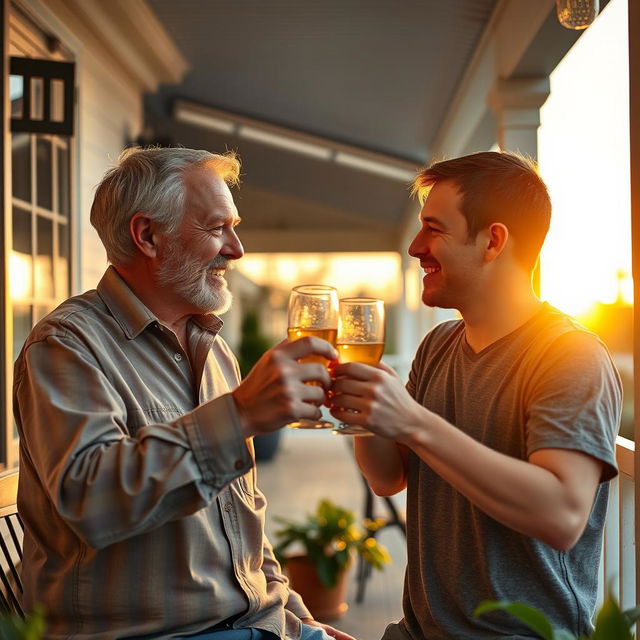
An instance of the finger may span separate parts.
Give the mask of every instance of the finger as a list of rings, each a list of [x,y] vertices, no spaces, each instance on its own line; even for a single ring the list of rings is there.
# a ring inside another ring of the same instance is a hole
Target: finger
[[[373,389],[370,383],[344,377],[333,380],[331,390],[334,395],[343,394],[347,394],[357,396],[362,396],[371,395]]]
[[[325,630],[326,633],[337,640],[357,640],[345,632],[344,632],[335,628],[330,625],[324,623],[320,623],[316,621],[309,622],[305,620],[305,623],[320,627]]]
[[[289,356],[295,359],[303,358],[313,354],[321,356],[330,361],[337,359],[338,355],[333,346],[328,341],[312,336],[308,336],[283,345],[281,348],[286,351]]]
[[[344,376],[349,378],[367,381],[373,380],[380,376],[381,369],[377,367],[360,363],[345,363],[337,365],[332,371],[332,375],[335,377],[340,377]]]
[[[326,398],[326,394],[322,386],[310,385],[301,385],[301,386],[296,399],[300,401],[317,405],[323,404]]]
[[[368,428],[368,416],[363,412],[359,412],[345,408],[333,406],[329,409],[329,413],[337,420],[344,423],[352,424],[362,426]]]
[[[355,640],[355,638],[344,632],[334,628],[329,625],[323,625],[325,632],[336,640]]]
[[[369,399],[348,394],[334,395],[331,402],[332,407],[338,410],[352,410],[360,412],[368,412],[372,402]]]
[[[316,421],[321,419],[322,415],[321,411],[315,403],[301,401],[294,404],[294,409],[289,421],[299,419],[310,419]]]
[[[326,389],[330,388],[332,384],[332,380],[330,375],[325,366],[317,363],[301,363],[299,366],[300,380],[307,382],[318,382]]]
[[[381,361],[377,364],[377,368],[378,368],[396,377],[398,377],[396,370],[382,361]]]

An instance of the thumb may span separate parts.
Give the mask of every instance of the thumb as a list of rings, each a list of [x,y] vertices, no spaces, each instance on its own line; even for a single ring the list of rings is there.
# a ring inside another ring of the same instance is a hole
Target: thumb
[[[391,367],[382,361],[381,361],[375,366],[380,369],[388,373],[397,377],[398,375],[396,371]]]

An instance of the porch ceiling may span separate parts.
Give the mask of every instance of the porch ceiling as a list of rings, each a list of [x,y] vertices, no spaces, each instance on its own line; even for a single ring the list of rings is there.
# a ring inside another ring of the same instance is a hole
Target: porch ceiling
[[[382,159],[411,171],[430,160],[443,123],[493,15],[509,5],[527,5],[529,0],[328,0],[314,2],[295,0],[179,0],[146,0],[191,66],[180,85],[164,85],[146,100],[147,116],[154,137],[189,146],[214,150],[237,149],[243,162],[243,182],[238,194],[243,236],[249,251],[399,249],[401,226],[407,212],[408,182],[279,149],[229,134],[174,120],[173,101],[180,99],[318,138],[312,142],[342,145],[377,161]],[[549,47],[536,44],[522,58],[527,74],[535,74],[537,61],[548,67]],[[485,116],[473,144],[492,144],[492,116]],[[564,31],[559,48],[565,52],[576,37]],[[549,26],[556,42],[562,29],[550,14]],[[552,10],[552,0],[539,0]]]

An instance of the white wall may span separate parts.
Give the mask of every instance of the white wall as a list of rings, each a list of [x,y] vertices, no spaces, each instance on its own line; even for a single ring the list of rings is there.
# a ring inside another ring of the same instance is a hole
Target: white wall
[[[76,230],[78,265],[76,284],[79,292],[95,287],[107,265],[105,250],[89,221],[90,210],[95,188],[104,174],[114,163],[126,143],[137,136],[143,126],[143,114],[142,95],[135,85],[129,84],[111,68],[109,61],[98,57],[90,51],[85,51],[78,69],[78,88],[77,185],[77,226]]]
[[[46,31],[57,36],[76,62],[77,116],[75,147],[75,205],[74,250],[75,260],[72,294],[95,287],[107,265],[104,249],[88,219],[95,188],[106,171],[113,165],[124,146],[138,136],[143,126],[143,96],[145,91],[154,91],[160,82],[179,82],[186,69],[185,61],[144,0],[133,1],[113,0],[17,0],[22,8]]]

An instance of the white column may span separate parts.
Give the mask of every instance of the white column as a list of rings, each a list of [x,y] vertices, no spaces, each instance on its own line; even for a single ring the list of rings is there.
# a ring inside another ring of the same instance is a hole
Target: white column
[[[528,156],[535,160],[537,156],[537,131],[540,124],[540,109],[549,95],[549,77],[541,78],[519,78],[507,80],[499,80],[494,86],[489,97],[489,105],[497,117],[497,142],[501,149],[520,153]]]

